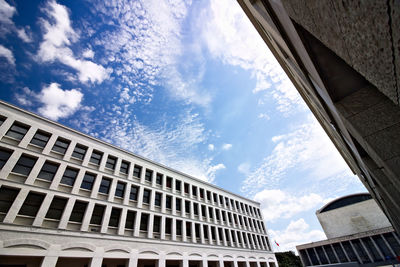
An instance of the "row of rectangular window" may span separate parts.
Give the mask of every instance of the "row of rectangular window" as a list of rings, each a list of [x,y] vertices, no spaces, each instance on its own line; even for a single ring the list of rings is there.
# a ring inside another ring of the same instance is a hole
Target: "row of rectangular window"
[[[263,223],[249,218],[249,220],[252,224],[248,225],[247,220],[240,215],[235,214],[221,210],[222,222],[227,222],[231,223],[234,221],[236,225],[244,226],[247,228],[251,227],[265,232],[265,227]],[[21,156],[12,170],[12,172],[27,176],[35,164],[37,159],[24,154]],[[60,164],[49,161],[45,161],[37,177],[44,180],[51,182],[55,176]],[[65,170],[60,182],[62,184],[70,186],[73,186],[80,170],[68,167]],[[87,190],[92,190],[96,178],[96,174],[85,172],[80,188]],[[102,177],[98,193],[108,194],[111,186],[112,178]],[[116,187],[114,196],[123,198],[126,190],[126,183],[118,181]],[[193,214],[198,217],[200,209],[203,217],[205,217],[206,211],[206,206],[198,203],[193,203]],[[2,167],[13,151],[1,149],[0,152],[0,167]],[[144,204],[150,204],[152,190],[147,189],[143,189],[143,198],[142,200]],[[132,185],[129,197],[130,200],[137,201],[139,188],[138,186]],[[155,201],[154,203],[156,207],[161,207],[162,199],[162,193],[154,191],[155,195]],[[165,198],[166,208],[168,209],[172,209],[172,196],[167,194]],[[191,201],[185,199],[185,213],[190,215],[191,205]],[[184,200],[180,198],[176,198],[176,210],[181,212],[181,204]],[[208,210],[210,219],[214,219],[214,207],[208,207]],[[220,221],[220,210],[215,207],[215,215],[217,220]]]
[[[182,229],[184,222],[186,227],[186,236],[191,238],[194,229],[196,239],[200,237],[200,227],[203,227],[203,235],[205,239],[209,239],[208,227],[210,227],[211,239],[216,242],[218,230],[218,241],[223,241],[222,236],[225,234],[226,241],[236,243],[254,246],[255,248],[257,243],[270,251],[267,237],[214,226],[210,226],[206,224],[194,223],[195,226],[192,230],[192,223],[176,219],[176,235],[180,237],[183,233]],[[20,215],[32,217],[36,217],[46,195],[30,191],[25,199],[18,213]],[[46,213],[45,218],[60,221],[68,201],[68,199],[63,197],[55,196],[52,200]],[[19,192],[19,189],[3,186],[0,189],[0,213],[7,214]],[[87,209],[88,202],[76,200],[69,218],[69,222],[82,223]],[[101,225],[104,217],[106,206],[99,204],[95,204],[91,216],[90,225]],[[122,208],[112,207],[110,216],[108,226],[115,227],[119,226]],[[125,223],[125,228],[133,230],[135,226],[136,211],[128,210]],[[146,213],[141,213],[139,230],[144,232],[148,231],[150,214]],[[160,233],[161,229],[161,216],[155,215],[153,219],[153,233]],[[172,218],[165,217],[165,234],[172,234]],[[247,239],[243,238],[241,234],[247,235]]]
[[[221,195],[218,195],[202,188],[199,188],[199,192],[200,198],[212,202],[211,193],[213,196],[213,203],[223,205],[232,210],[235,208],[239,211],[244,212],[253,216],[257,216],[261,218],[261,213],[259,209]],[[6,134],[8,136],[18,140],[21,140],[29,130],[30,126],[15,121]],[[30,143],[43,148],[45,147],[51,136],[51,134],[41,130],[37,130]],[[65,154],[70,144],[70,141],[59,136],[53,146],[52,151],[62,154]],[[81,160],[83,160],[89,147],[77,143],[72,153],[72,157]],[[102,151],[94,150],[93,149],[89,162],[95,165],[100,165],[103,155]],[[185,194],[189,194],[190,185],[188,183],[182,183],[180,180],[175,179],[175,190],[180,192],[183,184],[183,189]],[[105,167],[112,170],[115,170],[117,161],[117,157],[109,155],[106,161]],[[128,161],[122,160],[120,168],[120,173],[127,175],[131,164]],[[141,178],[142,166],[134,164],[133,177],[140,179]],[[145,169],[145,181],[151,183],[153,178],[153,170]],[[163,179],[164,175],[160,173],[156,173],[156,184],[161,186],[163,183]],[[166,176],[166,188],[172,188],[172,177]],[[197,197],[197,187],[192,184],[192,196]]]

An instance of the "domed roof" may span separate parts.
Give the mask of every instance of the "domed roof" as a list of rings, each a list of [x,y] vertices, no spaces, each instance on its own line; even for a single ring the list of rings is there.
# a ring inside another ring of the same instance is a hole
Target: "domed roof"
[[[367,200],[372,199],[371,195],[368,193],[356,193],[358,194],[353,194],[341,197],[334,200],[330,202],[325,205],[319,210],[318,209],[317,213],[322,213],[331,210],[336,209],[350,205]]]

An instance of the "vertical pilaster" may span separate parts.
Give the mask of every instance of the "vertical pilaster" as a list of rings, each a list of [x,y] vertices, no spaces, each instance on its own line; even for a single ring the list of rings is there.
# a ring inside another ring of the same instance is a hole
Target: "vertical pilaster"
[[[118,227],[118,235],[123,235],[125,231],[125,227],[127,214],[127,208],[122,208],[120,217],[120,221]]]
[[[54,193],[48,193],[45,197],[36,216],[34,220],[33,225],[34,226],[40,227],[42,224],[46,214],[49,208],[54,196]]]
[[[107,233],[109,223],[112,209],[112,207],[111,205],[107,205],[103,216],[101,228],[101,233]]]
[[[95,204],[94,202],[89,202],[84,215],[81,227],[81,231],[88,231],[88,229],[93,212]]]
[[[73,208],[76,200],[76,197],[70,197],[68,200],[63,212],[58,228],[59,229],[65,229],[67,225]]]

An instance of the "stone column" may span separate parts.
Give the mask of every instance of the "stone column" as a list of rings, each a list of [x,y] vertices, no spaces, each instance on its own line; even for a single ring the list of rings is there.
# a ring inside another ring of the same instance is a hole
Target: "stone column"
[[[49,139],[47,143],[42,152],[42,154],[48,155],[50,152],[56,141],[58,137],[58,135],[54,134],[52,134]]]
[[[52,190],[57,190],[57,189],[59,185],[63,175],[66,169],[67,165],[67,163],[63,162],[61,162],[60,166],[59,166],[51,183],[49,188]]]
[[[139,186],[138,189],[137,205],[137,208],[142,208],[143,204],[143,194],[144,188],[143,186]]]
[[[75,140],[71,140],[71,141],[63,157],[64,162],[65,161],[69,161],[70,159],[77,142]]]
[[[91,155],[93,151],[93,148],[89,147],[88,148],[84,157],[82,164],[82,166],[88,166],[89,160],[90,162]]]
[[[115,193],[118,180],[118,179],[113,178],[111,182],[111,184],[108,196],[108,201],[111,202],[114,200]]]
[[[118,235],[124,235],[125,229],[126,220],[127,214],[127,208],[122,208],[121,211],[120,219],[118,227]]]
[[[41,169],[46,160],[45,158],[39,157],[35,163],[31,171],[27,177],[25,181],[25,184],[33,185],[34,181],[40,172]]]
[[[174,218],[172,218],[172,225],[171,238],[174,242],[176,239],[176,219]]]
[[[161,216],[160,227],[160,238],[161,240],[165,240],[165,234],[166,222],[166,218],[165,216]]]
[[[58,259],[58,256],[45,256],[43,259],[42,264],[41,262],[41,267],[55,267],[57,263]]]
[[[30,189],[25,188],[22,188],[19,192],[10,208],[3,221],[3,223],[13,223],[16,217],[26,198],[28,194],[29,190]]]
[[[101,231],[99,232],[103,233],[107,233],[110,217],[111,215],[112,207],[111,205],[107,205],[102,219]]]
[[[46,214],[49,208],[54,196],[54,193],[50,192],[45,197],[42,203],[36,216],[32,225],[35,226],[40,227],[42,224]]]
[[[154,218],[154,214],[152,213],[149,214],[148,226],[147,230],[148,234],[147,237],[149,238],[153,238],[153,230]]]
[[[83,169],[79,169],[79,171],[73,186],[72,191],[71,193],[74,194],[78,194],[82,183],[85,172],[85,170]]]
[[[121,158],[117,157],[116,163],[114,171],[114,175],[117,176],[119,175],[120,171],[121,164],[122,160]]]
[[[68,222],[70,216],[74,206],[76,200],[76,196],[75,198],[74,196],[69,198],[65,207],[59,224],[58,229],[66,229]]]
[[[140,233],[140,224],[142,212],[138,210],[136,212],[135,220],[134,231],[134,235],[135,237],[139,237]]]
[[[96,174],[96,175],[93,187],[91,193],[91,198],[97,198],[97,196],[101,183],[102,178],[100,174]]]
[[[103,172],[105,168],[105,167],[109,154],[105,152],[106,153],[103,153],[100,163],[99,167],[99,171],[102,171]]]
[[[18,147],[24,148],[28,147],[27,146],[30,142],[36,132],[38,128],[34,126],[31,126],[28,130],[27,132],[20,142],[19,141]]]

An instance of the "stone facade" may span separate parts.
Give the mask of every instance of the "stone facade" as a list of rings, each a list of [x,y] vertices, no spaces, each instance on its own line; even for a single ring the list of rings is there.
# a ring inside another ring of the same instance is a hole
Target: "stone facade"
[[[260,210],[260,204],[126,151],[0,101],[0,264],[13,264],[29,266],[92,266],[189,267],[193,266],[212,267],[275,267],[277,263],[269,242],[267,231]]]

